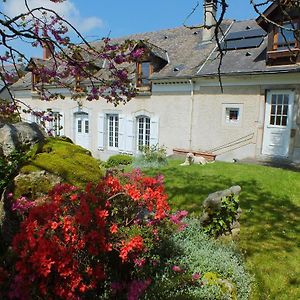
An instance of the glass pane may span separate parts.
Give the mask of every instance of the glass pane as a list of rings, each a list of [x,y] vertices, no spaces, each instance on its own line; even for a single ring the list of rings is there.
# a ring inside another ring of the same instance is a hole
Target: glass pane
[[[276,95],[273,94],[272,97],[271,103],[274,104],[276,104]]]
[[[282,126],[286,126],[287,124],[287,116],[283,116],[282,119]]]
[[[278,95],[277,99],[277,103],[278,105],[283,104],[283,95]]]
[[[277,115],[281,115],[282,113],[282,105],[278,105],[277,108]]]
[[[271,116],[270,119],[270,125],[275,125],[275,116]]]
[[[291,22],[286,22],[282,25],[286,28],[282,29],[279,29],[278,36],[278,49],[287,49],[290,47],[294,47],[295,45],[295,38],[293,30],[298,28],[296,23],[292,24]]]
[[[289,95],[286,95],[285,93],[284,98],[284,104],[287,104],[288,106],[289,100]]]
[[[287,115],[288,113],[288,105],[284,105],[283,108],[283,115]]]
[[[280,127],[281,123],[281,118],[282,117],[278,116],[276,118],[276,125],[279,125]]]
[[[276,105],[272,105],[271,108],[271,114],[275,114],[276,112]]]

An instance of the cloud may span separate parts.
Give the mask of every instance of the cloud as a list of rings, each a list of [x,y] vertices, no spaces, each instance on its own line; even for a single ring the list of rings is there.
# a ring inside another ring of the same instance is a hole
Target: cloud
[[[78,28],[80,32],[85,33],[89,32],[94,29],[103,27],[103,21],[99,18],[94,16],[85,18],[81,16],[80,12],[75,5],[71,0],[67,0],[61,3],[54,3],[49,0],[27,0],[28,4],[30,8],[43,7],[54,10],[59,15],[64,18],[77,28]],[[3,4],[4,13],[11,17],[15,16],[26,11],[25,0],[9,0]]]

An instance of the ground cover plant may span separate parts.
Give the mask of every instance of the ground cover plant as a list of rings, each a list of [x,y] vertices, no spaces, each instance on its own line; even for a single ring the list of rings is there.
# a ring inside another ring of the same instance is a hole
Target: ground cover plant
[[[256,283],[251,299],[285,299],[300,299],[300,267],[299,263],[300,251],[300,173],[282,169],[263,166],[225,163],[219,162],[202,166],[193,165],[185,167],[179,166],[182,160],[170,160],[168,166],[157,170],[147,170],[148,174],[162,173],[165,177],[166,189],[170,199],[170,204],[178,209],[185,209],[192,213],[197,214],[201,213],[201,204],[208,194],[237,184],[241,186],[240,203],[243,212],[240,220],[241,228],[239,247],[243,252],[248,266],[255,276]]]
[[[125,299],[129,300],[148,299],[169,299],[165,296],[173,295],[171,299],[246,299],[250,289],[250,279],[236,252],[213,241],[204,232],[199,221],[186,219],[187,211],[171,212],[165,191],[162,176],[146,177],[138,169],[130,173],[108,174],[100,180],[98,184],[88,183],[85,189],[68,184],[58,184],[46,194],[36,199],[10,198],[12,210],[19,219],[20,226],[12,239],[11,247],[4,247],[0,253],[0,299]]]

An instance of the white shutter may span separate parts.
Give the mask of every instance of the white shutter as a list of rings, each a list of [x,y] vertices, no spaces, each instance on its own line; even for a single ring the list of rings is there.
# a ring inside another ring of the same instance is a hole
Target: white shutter
[[[125,141],[125,148],[126,152],[131,153],[135,152],[134,151],[134,120],[131,116],[127,116],[126,121],[124,122],[126,122]]]
[[[60,132],[60,136],[64,136],[65,134],[65,121],[64,114],[63,112],[59,112],[60,116],[60,128],[61,126]]]
[[[126,126],[125,121],[126,123],[125,116],[122,114],[120,114],[119,117],[119,126],[118,143],[119,147],[118,147],[120,152],[124,152],[125,150],[125,138]]]
[[[103,113],[99,113],[98,116],[98,150],[104,150],[104,130],[105,126],[104,121],[104,117],[105,117]]]
[[[159,117],[157,116],[155,116],[151,118],[150,123],[150,145],[157,145],[159,141],[158,139],[159,129]]]

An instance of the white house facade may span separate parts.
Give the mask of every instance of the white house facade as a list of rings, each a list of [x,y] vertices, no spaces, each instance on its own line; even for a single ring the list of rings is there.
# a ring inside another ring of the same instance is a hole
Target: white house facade
[[[182,27],[156,32],[134,35],[129,38],[147,41],[162,51],[164,56],[150,49],[148,58],[140,63],[141,74],[137,73],[139,94],[125,105],[115,106],[103,100],[94,101],[72,100],[68,90],[59,90],[67,97],[63,100],[41,101],[38,93],[31,89],[30,73],[13,86],[16,98],[20,99],[34,109],[43,111],[52,108],[54,120],[47,125],[55,134],[68,136],[76,143],[90,150],[95,157],[105,160],[111,155],[119,153],[137,154],[141,145],[157,145],[165,146],[169,155],[176,149],[214,153],[217,159],[226,160],[249,158],[283,158],[300,162],[300,110],[299,106],[300,86],[300,67],[298,61],[291,61],[286,39],[279,45],[280,34],[259,19],[245,21],[225,21],[222,28],[227,34],[221,39],[223,49],[226,53],[220,69],[222,90],[220,86],[218,51],[213,37],[203,29],[195,31]],[[214,1],[207,1],[206,10],[215,9]],[[24,115],[25,120],[38,122],[38,117]],[[265,12],[274,19],[277,15],[273,4],[273,10]],[[294,51],[299,49],[299,40],[293,43]],[[276,46],[273,38],[277,33]],[[299,11],[294,12],[299,16]]]

